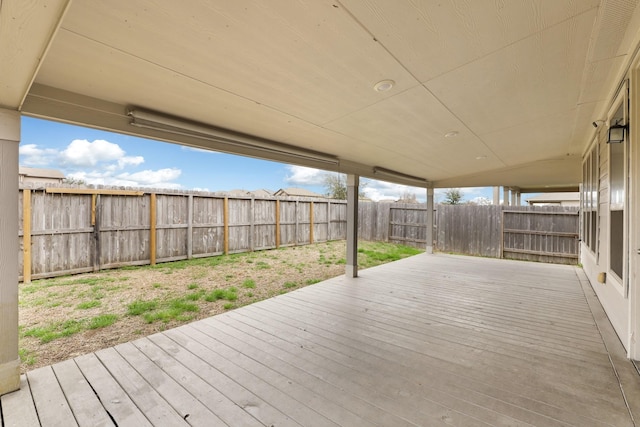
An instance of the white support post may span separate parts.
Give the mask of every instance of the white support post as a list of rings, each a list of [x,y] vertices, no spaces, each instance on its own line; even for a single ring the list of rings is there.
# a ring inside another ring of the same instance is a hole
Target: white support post
[[[516,206],[520,206],[521,204],[521,193],[519,189],[516,193]]]
[[[511,201],[510,205],[513,206],[517,206],[517,196],[518,190],[515,188],[510,188],[511,194]]]
[[[494,186],[493,189],[493,204],[497,206],[498,205],[500,205],[500,187],[498,186]]]
[[[434,238],[433,234],[434,226],[434,188],[427,188],[426,210],[427,208],[426,217],[426,254],[433,254],[433,244]]]
[[[505,186],[504,188],[503,186],[503,205],[505,206],[509,206],[510,204],[510,188]]]
[[[359,176],[357,175],[347,174],[347,239],[346,270],[345,272],[346,276],[354,278],[358,276],[358,270],[357,257],[358,249],[357,245],[358,237],[358,204],[359,182]]]
[[[18,353],[18,255],[19,251],[18,228],[18,153],[20,138],[20,112],[11,110],[0,109],[0,201],[0,256],[0,395],[19,389],[20,381],[20,361]]]

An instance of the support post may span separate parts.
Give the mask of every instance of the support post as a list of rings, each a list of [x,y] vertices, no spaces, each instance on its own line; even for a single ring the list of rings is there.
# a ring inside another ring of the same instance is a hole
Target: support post
[[[433,245],[434,237],[433,233],[434,227],[434,188],[427,188],[426,210],[426,254],[433,254]]]
[[[346,276],[354,278],[358,276],[357,254],[358,252],[357,242],[358,238],[358,203],[359,181],[359,175],[347,174],[347,247],[346,262]]]
[[[510,188],[505,186],[504,188],[503,186],[503,205],[505,206],[509,206],[510,204]]]
[[[494,186],[493,189],[493,204],[497,206],[498,205],[500,205],[500,187],[498,186]]]
[[[18,265],[19,248],[18,231],[19,227],[18,208],[19,204],[18,193],[19,184],[18,171],[18,153],[20,138],[20,128],[21,120],[19,111],[0,109],[0,201],[0,237],[0,294],[0,396],[19,389],[20,383],[20,361],[18,353]]]

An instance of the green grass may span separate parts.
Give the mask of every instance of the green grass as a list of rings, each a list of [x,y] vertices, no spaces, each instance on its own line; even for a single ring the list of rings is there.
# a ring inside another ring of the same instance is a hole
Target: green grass
[[[242,283],[242,287],[250,289],[252,289],[256,287],[256,284],[254,280],[252,279],[247,279]]]
[[[22,348],[20,349],[19,350],[19,355],[21,362],[29,366],[31,366],[35,364],[37,360],[36,356],[33,355],[29,350]]]
[[[312,285],[318,283],[322,281],[321,279],[308,279],[305,281],[305,285]]]
[[[87,326],[88,329],[97,329],[109,326],[113,324],[118,320],[118,316],[114,314],[105,314],[94,317],[90,320]]]
[[[227,303],[223,305],[223,307],[225,310],[229,310],[234,308],[236,307],[235,304],[231,303]]]
[[[83,330],[83,322],[76,320],[68,320],[63,322],[55,322],[44,326],[31,328],[23,332],[23,336],[32,337],[39,339],[41,343],[47,343],[59,338],[70,336]]]
[[[127,311],[129,315],[140,315],[145,313],[151,311],[155,310],[159,303],[155,300],[147,301],[137,300],[139,301],[135,301],[128,306],[128,311]]]
[[[215,289],[205,296],[205,300],[208,302],[212,302],[220,300],[234,301],[237,300],[237,289],[232,287],[227,289]]]
[[[358,264],[363,268],[371,267],[385,263],[399,260],[406,257],[418,254],[423,252],[423,250],[403,245],[397,245],[382,243],[376,243],[368,242],[358,249]]]
[[[187,286],[188,291],[189,290],[193,290],[199,288],[199,285],[196,283],[192,283]]]
[[[148,323],[152,323],[158,321],[162,321],[166,323],[172,320],[185,321],[191,320],[194,316],[188,313],[194,313],[199,311],[199,307],[194,303],[186,301],[183,299],[175,299],[167,302],[167,304],[161,309],[144,313],[143,318]]]
[[[283,285],[284,288],[289,289],[294,288],[298,286],[297,283],[288,281],[289,282],[285,282]]]
[[[101,306],[101,302],[96,300],[91,300],[93,301],[88,301],[80,303],[75,307],[78,309],[89,309]]]

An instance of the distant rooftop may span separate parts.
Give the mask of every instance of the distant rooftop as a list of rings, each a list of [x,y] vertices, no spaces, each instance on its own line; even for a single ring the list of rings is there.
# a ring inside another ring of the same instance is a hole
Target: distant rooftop
[[[290,187],[288,188],[280,189],[273,194],[276,196],[289,196],[310,197],[316,197],[321,198],[325,197],[324,195],[308,190],[301,188]]]

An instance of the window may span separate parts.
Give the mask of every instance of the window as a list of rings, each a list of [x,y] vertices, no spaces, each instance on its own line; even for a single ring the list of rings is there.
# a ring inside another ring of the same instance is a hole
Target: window
[[[582,239],[591,252],[595,253],[597,238],[598,203],[599,169],[598,146],[596,143],[583,162],[582,208],[583,222]]]
[[[609,172],[610,181],[609,202],[610,217],[609,242],[610,255],[609,258],[609,265],[610,269],[617,277],[621,284],[624,277],[625,259],[625,217],[626,195],[626,178],[627,174],[626,161],[626,148],[627,142],[626,140],[621,143],[612,143],[608,144],[609,152],[609,163],[610,167]],[[610,120],[610,124],[623,124],[627,123],[625,99],[622,99]]]

